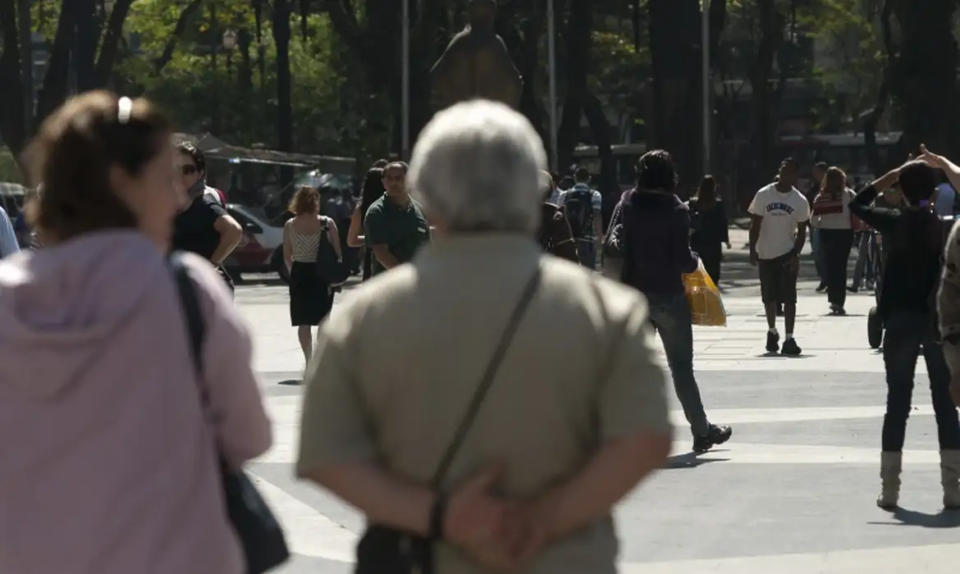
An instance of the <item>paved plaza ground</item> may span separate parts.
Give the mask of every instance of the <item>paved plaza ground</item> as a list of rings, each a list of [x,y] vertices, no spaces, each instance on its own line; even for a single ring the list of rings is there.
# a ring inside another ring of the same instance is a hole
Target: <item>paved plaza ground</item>
[[[622,541],[623,573],[652,574],[733,573],[738,574],[954,572],[960,545],[957,539],[960,513],[941,513],[936,435],[924,368],[919,366],[913,413],[908,433],[901,511],[887,513],[873,505],[878,486],[879,435],[885,397],[882,357],[867,346],[865,314],[873,303],[873,295],[850,295],[847,317],[828,317],[825,296],[815,294],[809,262],[805,263],[796,336],[805,353],[796,359],[764,355],[765,330],[755,277],[742,252],[729,255],[726,268],[730,281],[725,301],[730,316],[728,328],[696,328],[696,369],[710,419],[735,427],[730,443],[697,458],[689,453],[691,441],[676,401],[672,406],[679,433],[669,465],[627,498],[615,511]],[[286,528],[295,558],[282,574],[347,573],[362,519],[356,512],[316,488],[293,480],[292,473],[301,387],[296,384],[303,366],[294,330],[289,325],[286,290],[282,286],[253,284],[239,288],[237,301],[256,333],[257,363],[277,436],[272,451],[250,466]]]

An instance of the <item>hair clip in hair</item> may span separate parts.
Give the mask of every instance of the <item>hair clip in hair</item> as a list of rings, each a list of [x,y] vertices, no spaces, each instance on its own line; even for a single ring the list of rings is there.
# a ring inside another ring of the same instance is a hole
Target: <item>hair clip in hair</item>
[[[117,117],[119,124],[123,125],[129,122],[132,115],[132,111],[133,103],[131,99],[127,97],[121,97],[118,102],[118,115]]]

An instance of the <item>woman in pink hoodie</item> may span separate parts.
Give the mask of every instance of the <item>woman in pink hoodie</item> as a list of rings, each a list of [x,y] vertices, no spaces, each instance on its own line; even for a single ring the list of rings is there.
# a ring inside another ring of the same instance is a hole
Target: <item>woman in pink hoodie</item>
[[[190,355],[186,328],[175,284],[166,262],[173,217],[185,198],[174,188],[171,125],[150,103],[97,92],[74,98],[45,121],[27,157],[34,181],[44,181],[44,192],[31,218],[44,237],[45,250],[25,253],[0,261],[0,572],[15,574],[241,574],[245,568],[240,547],[227,517],[220,487],[217,451],[237,467],[269,449],[271,433],[251,363],[251,340],[224,284],[210,264],[194,256],[185,260],[206,322],[206,344],[202,351],[203,380],[199,382]],[[201,407],[200,387],[208,394],[208,407]]]

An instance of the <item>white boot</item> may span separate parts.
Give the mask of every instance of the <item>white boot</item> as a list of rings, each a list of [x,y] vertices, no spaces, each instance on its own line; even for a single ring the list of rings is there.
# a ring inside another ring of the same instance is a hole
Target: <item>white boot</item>
[[[945,450],[940,452],[941,481],[943,489],[943,504],[946,509],[956,509],[960,508],[960,450]]]
[[[891,509],[897,507],[899,496],[899,491],[901,483],[900,476],[902,468],[902,452],[881,452],[881,470],[880,475],[882,483],[881,492],[877,499],[877,504],[880,508]]]

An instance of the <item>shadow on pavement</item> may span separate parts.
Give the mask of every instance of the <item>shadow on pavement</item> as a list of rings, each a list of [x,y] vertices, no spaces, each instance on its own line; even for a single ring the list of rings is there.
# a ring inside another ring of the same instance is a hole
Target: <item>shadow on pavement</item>
[[[662,469],[666,470],[679,469],[691,469],[706,464],[718,462],[725,462],[729,460],[728,458],[701,458],[702,455],[711,454],[724,451],[707,451],[709,452],[700,454],[692,452],[670,456]]]
[[[918,511],[910,510],[898,507],[891,513],[893,518],[897,522],[870,522],[867,524],[880,525],[909,526],[915,526],[925,528],[941,529],[946,528],[956,528],[960,527],[960,511],[954,510],[944,510],[936,514],[930,514]]]

